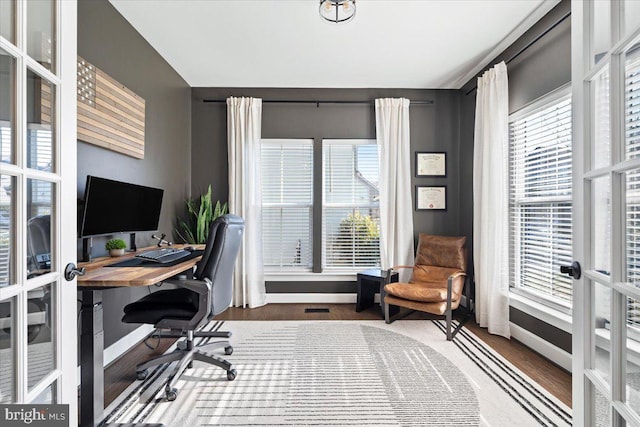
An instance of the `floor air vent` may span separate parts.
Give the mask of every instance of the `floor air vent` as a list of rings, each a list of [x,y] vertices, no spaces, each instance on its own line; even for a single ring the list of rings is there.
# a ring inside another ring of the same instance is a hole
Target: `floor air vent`
[[[329,308],[305,308],[305,313],[328,313],[330,312]]]

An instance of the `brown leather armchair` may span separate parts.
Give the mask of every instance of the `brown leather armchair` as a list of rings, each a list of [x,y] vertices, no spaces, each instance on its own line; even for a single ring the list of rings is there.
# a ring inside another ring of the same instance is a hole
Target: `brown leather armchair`
[[[409,283],[390,283],[385,285],[384,307],[386,323],[390,323],[401,316],[397,307],[403,307],[415,311],[421,311],[446,317],[446,325],[447,340],[451,341],[464,322],[460,323],[452,334],[452,311],[459,307],[466,279],[467,260],[466,237],[455,237],[437,236],[420,233],[419,240],[414,266],[396,266],[391,269],[412,268],[413,270]]]

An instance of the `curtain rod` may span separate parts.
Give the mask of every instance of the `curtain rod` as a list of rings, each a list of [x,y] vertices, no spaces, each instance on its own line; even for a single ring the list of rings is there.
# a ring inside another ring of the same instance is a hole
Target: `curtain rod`
[[[295,104],[315,104],[318,108],[320,104],[340,104],[363,105],[374,105],[375,101],[362,101],[340,100],[263,100],[262,103],[272,103]],[[432,100],[410,100],[410,105],[433,105],[436,103]],[[226,99],[204,99],[203,102],[206,103],[226,103]]]
[[[554,23],[542,32],[536,37],[528,43],[512,56],[507,60],[505,62],[507,65],[531,47],[551,31],[571,16],[571,12],[568,12],[560,18]],[[477,89],[477,85],[464,94],[466,96],[473,92],[473,91]]]

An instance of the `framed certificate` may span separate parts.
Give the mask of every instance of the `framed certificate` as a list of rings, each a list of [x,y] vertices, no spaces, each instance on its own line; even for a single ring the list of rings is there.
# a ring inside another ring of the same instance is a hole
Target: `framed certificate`
[[[417,211],[424,210],[446,210],[446,186],[416,186],[415,197],[416,209]]]
[[[416,152],[416,177],[446,177],[446,152]]]

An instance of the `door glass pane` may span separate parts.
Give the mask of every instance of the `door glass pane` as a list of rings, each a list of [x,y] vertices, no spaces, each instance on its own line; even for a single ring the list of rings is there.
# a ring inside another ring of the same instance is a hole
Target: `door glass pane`
[[[0,162],[7,163],[15,163],[15,116],[16,84],[16,59],[0,48]],[[1,4],[6,2],[0,1]]]
[[[597,63],[606,53],[611,45],[611,9],[610,0],[601,0],[591,2],[593,9],[593,17],[594,21],[593,34],[593,51],[594,63]]]
[[[625,224],[626,228],[625,234],[626,242],[626,262],[627,268],[626,281],[637,286],[640,285],[640,170],[633,170],[625,174],[626,184],[626,220]]]
[[[52,106],[54,106],[55,88],[52,84],[42,78],[28,69],[27,74],[28,95],[27,104],[27,167],[45,171],[53,172],[54,154],[54,149],[55,123]]]
[[[15,327],[14,323],[15,317],[15,299],[0,301],[0,403],[4,404],[14,402],[15,384],[15,367],[14,363],[15,335]]]
[[[624,13],[625,35],[630,35],[634,31],[640,26],[640,1],[636,0],[624,0]]]
[[[611,290],[605,286],[594,282],[594,295],[595,299],[594,322],[593,324],[595,336],[595,358],[593,368],[610,384],[610,351],[611,311]]]
[[[56,404],[56,387],[57,383],[55,382],[50,385],[34,399],[29,403],[36,404]]]
[[[626,158],[632,158],[640,156],[640,45],[636,45],[636,47],[631,49],[626,55],[625,62],[625,135]]]
[[[594,145],[592,149],[592,164],[594,168],[604,167],[609,165],[611,156],[610,123],[610,104],[609,100],[610,84],[609,68],[607,66],[592,82],[593,112],[593,119],[592,123],[594,135],[593,141]]]
[[[8,40],[15,45],[15,0],[4,0],[0,2],[0,35]]]
[[[55,366],[55,348],[53,344],[54,317],[54,297],[52,293],[53,284],[49,284],[39,288],[28,292],[27,308],[28,314],[27,334],[28,350],[28,362],[27,366],[28,376],[28,387],[30,389],[53,370]]]
[[[52,205],[54,198],[54,187],[52,183],[39,180],[27,179],[27,277],[29,278],[46,273],[51,271],[51,248],[52,236],[50,224],[51,223]]]
[[[55,54],[55,0],[39,0],[37,1],[27,1],[27,54],[43,65],[46,68],[55,71],[55,66],[54,62]]]
[[[607,398],[594,387],[595,391],[595,406],[594,404],[595,412],[595,426],[600,427],[609,427],[612,425],[612,421],[611,406]]]
[[[15,265],[13,261],[15,258],[15,217],[14,213],[15,205],[15,196],[14,192],[15,184],[15,177],[4,175],[0,175],[0,287],[5,287],[15,283]]]
[[[610,178],[607,176],[594,179],[592,185],[592,193],[593,225],[593,258],[594,262],[593,269],[610,276],[611,220],[611,207]]]
[[[633,410],[640,414],[640,301],[632,298],[627,298],[627,311],[626,315],[627,331],[626,360],[626,401]]]

